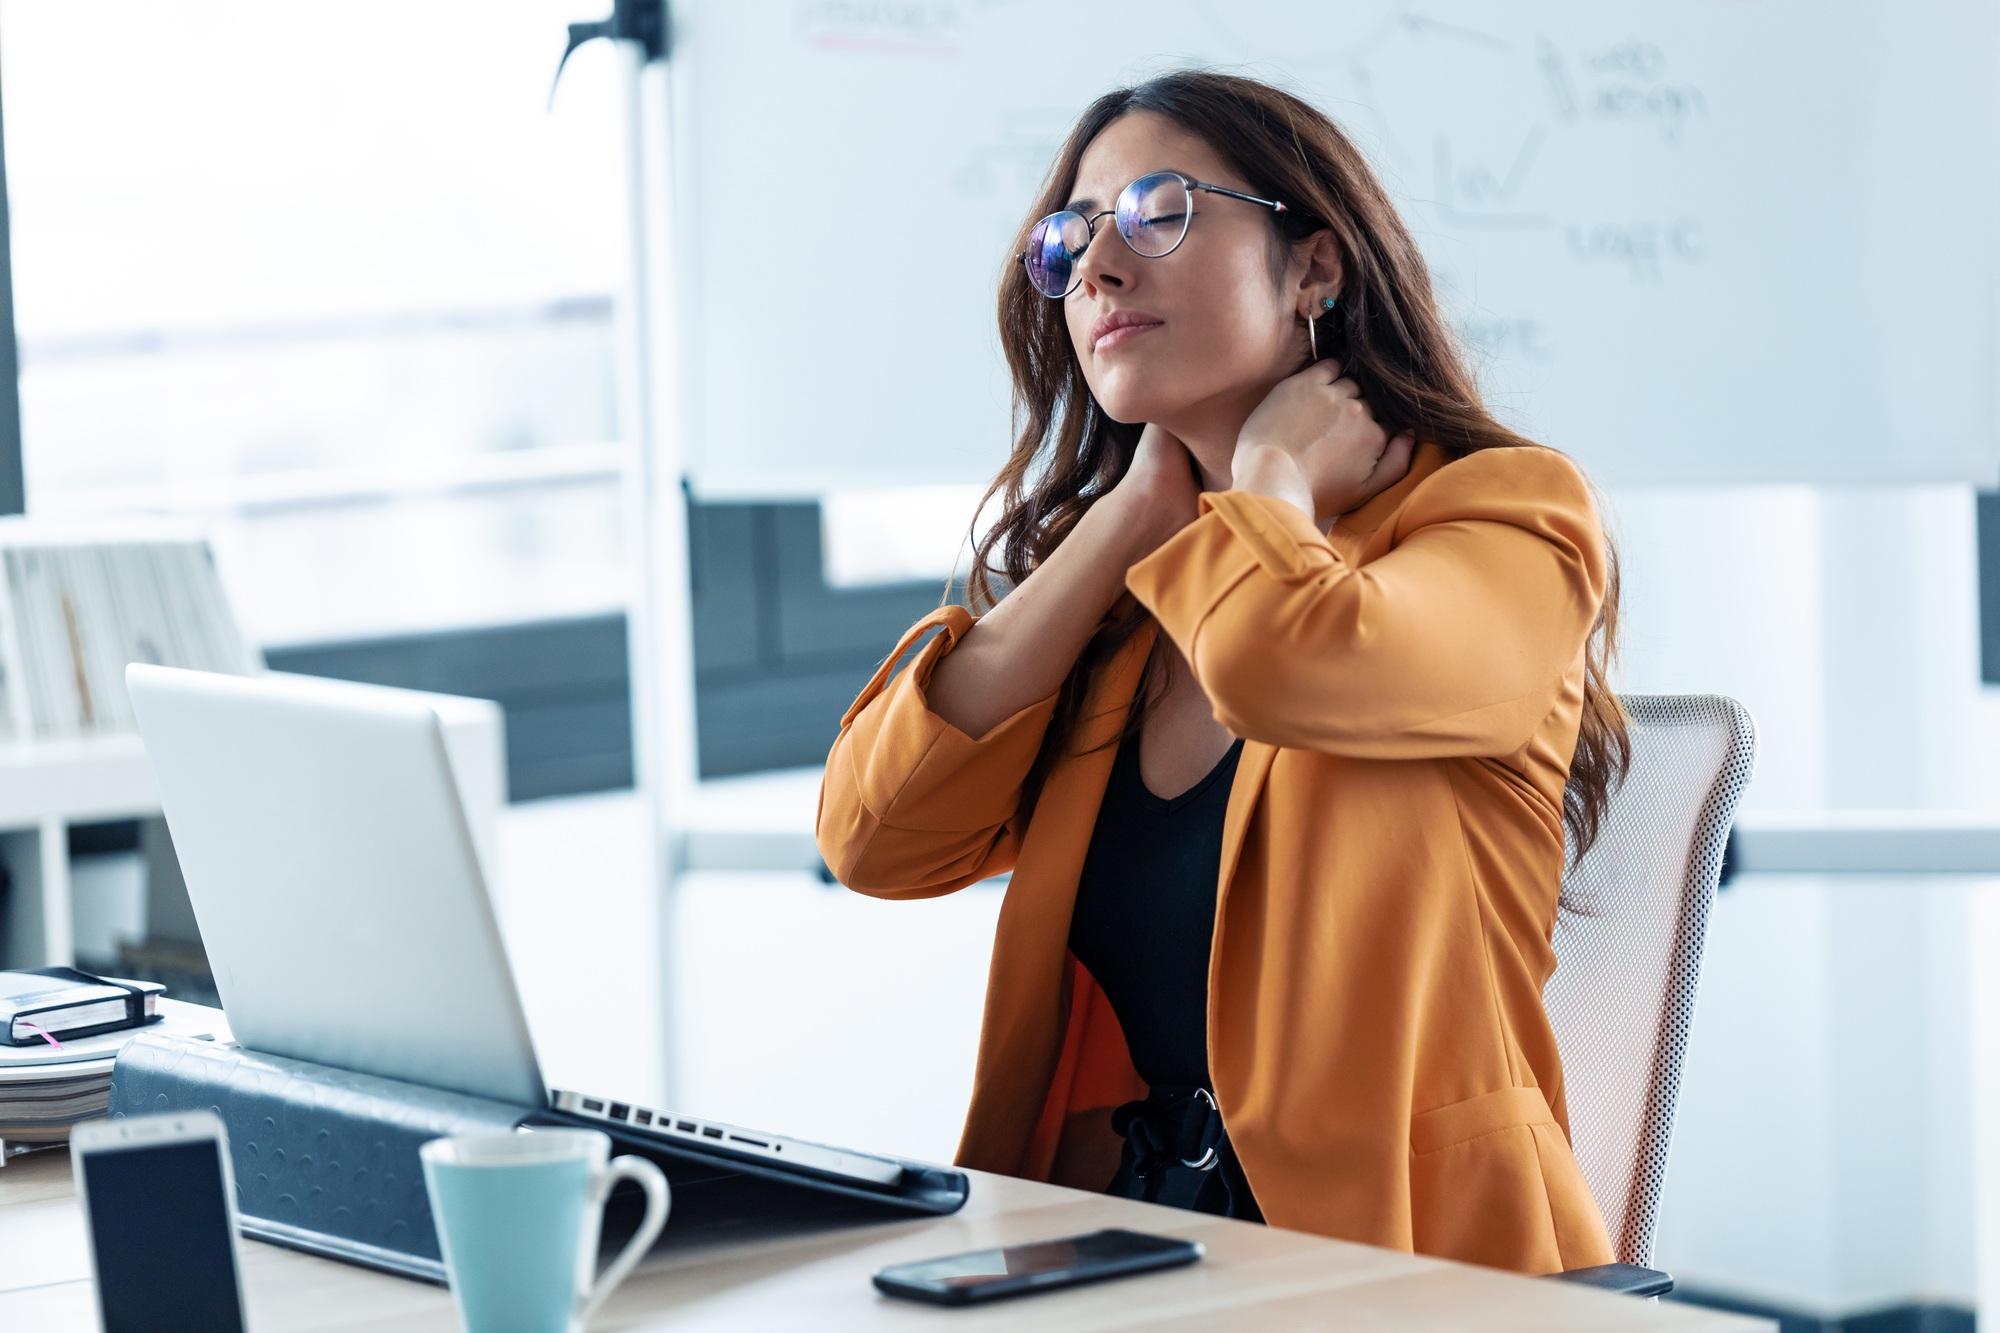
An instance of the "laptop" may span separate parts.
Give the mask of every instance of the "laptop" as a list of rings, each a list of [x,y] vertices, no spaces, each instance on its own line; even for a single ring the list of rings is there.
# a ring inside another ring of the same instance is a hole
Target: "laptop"
[[[134,663],[125,678],[216,986],[237,1042],[250,1049],[448,1089],[616,1126],[620,1135],[872,1189],[901,1182],[905,1167],[891,1159],[544,1083],[480,862],[449,763],[440,719],[422,701],[312,678],[230,675]]]

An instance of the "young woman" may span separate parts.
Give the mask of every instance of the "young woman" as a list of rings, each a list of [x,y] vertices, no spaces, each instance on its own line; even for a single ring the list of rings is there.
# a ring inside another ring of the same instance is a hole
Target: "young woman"
[[[1024,424],[1003,472],[1005,512],[975,551],[974,590],[986,613],[947,603],[913,626],[842,717],[823,778],[816,836],[834,875],[859,892],[890,898],[934,897],[1008,870],[960,1164],[1532,1273],[1610,1262],[1608,1234],[1571,1149],[1560,1058],[1542,1003],[1567,842],[1586,849],[1630,747],[1604,662],[1615,651],[1617,573],[1587,480],[1567,457],[1509,432],[1486,412],[1435,303],[1420,253],[1354,146],[1314,108],[1257,81],[1189,70],[1106,95],[1087,110],[1061,150],[1001,281],[1000,322]],[[945,627],[891,683],[896,661],[933,624]],[[1013,585],[994,606],[988,569]]]

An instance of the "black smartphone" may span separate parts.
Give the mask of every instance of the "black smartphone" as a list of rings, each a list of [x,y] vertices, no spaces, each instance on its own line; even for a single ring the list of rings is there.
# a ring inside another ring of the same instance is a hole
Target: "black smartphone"
[[[1199,1242],[1120,1229],[1106,1230],[1018,1245],[966,1252],[920,1262],[888,1266],[874,1274],[875,1287],[890,1295],[945,1305],[963,1305],[1070,1286],[1151,1270],[1191,1264],[1204,1256]]]

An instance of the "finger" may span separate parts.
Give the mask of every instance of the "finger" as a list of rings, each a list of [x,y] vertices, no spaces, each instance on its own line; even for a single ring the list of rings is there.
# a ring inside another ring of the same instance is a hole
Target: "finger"
[[[1378,459],[1376,466],[1371,473],[1371,481],[1380,476],[1399,475],[1402,470],[1406,470],[1414,448],[1415,438],[1413,431],[1405,431],[1390,440]]]

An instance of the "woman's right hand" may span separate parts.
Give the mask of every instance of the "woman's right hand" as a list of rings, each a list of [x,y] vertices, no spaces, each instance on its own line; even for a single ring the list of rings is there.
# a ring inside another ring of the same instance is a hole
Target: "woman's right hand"
[[[1155,423],[1145,424],[1130,467],[1105,500],[1112,503],[1122,528],[1129,533],[1134,548],[1133,561],[1143,558],[1196,518],[1200,484],[1193,457],[1179,439]]]

